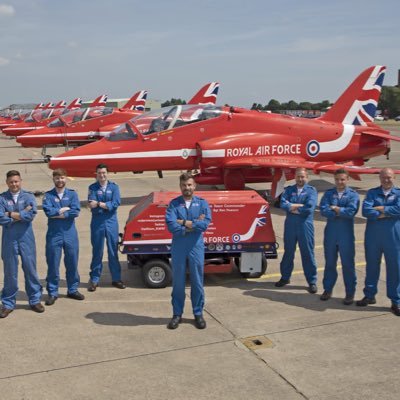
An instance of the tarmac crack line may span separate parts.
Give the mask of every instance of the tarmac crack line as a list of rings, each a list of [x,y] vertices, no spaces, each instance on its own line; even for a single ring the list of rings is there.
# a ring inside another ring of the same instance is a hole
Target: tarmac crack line
[[[296,328],[285,330],[270,332],[265,333],[262,335],[272,335],[282,333],[286,333],[299,331],[309,329],[340,324],[358,321],[368,320],[366,319],[381,318],[379,317],[390,315],[390,312],[380,314],[371,316],[356,318],[345,320],[330,322],[304,327]]]
[[[21,374],[17,374],[8,376],[0,377],[0,381],[11,379],[24,377],[38,375],[42,374],[67,370],[110,363],[121,361],[134,359],[171,353],[171,352],[187,350],[199,348],[208,346],[213,345],[227,343],[234,343],[234,339],[227,339],[229,340],[224,340],[197,345],[178,348],[161,351],[150,353],[146,353],[123,357],[92,362],[73,365],[45,370],[40,370]]]
[[[256,357],[256,358],[264,364],[280,378],[295,390],[296,394],[297,393],[305,399],[309,400],[309,397],[308,397],[302,392],[291,382],[276,369],[273,367],[264,359],[255,352],[251,350],[250,350]]]

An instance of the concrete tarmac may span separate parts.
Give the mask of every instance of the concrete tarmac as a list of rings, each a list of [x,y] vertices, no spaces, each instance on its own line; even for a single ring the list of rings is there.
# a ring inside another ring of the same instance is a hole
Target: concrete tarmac
[[[270,260],[266,274],[258,279],[242,279],[238,272],[227,275],[207,275],[205,281],[207,330],[197,330],[193,324],[190,303],[190,288],[188,285],[185,319],[176,331],[165,328],[171,316],[170,289],[146,289],[139,270],[128,270],[125,257],[121,255],[123,278],[127,285],[125,291],[112,287],[106,261],[99,289],[93,293],[86,292],[91,254],[89,223],[91,212],[84,206],[90,179],[70,179],[68,187],[77,190],[83,205],[77,224],[80,240],[80,258],[81,292],[87,297],[83,302],[66,298],[65,269],[61,266],[60,298],[41,315],[30,311],[24,289],[23,272],[19,270],[20,289],[16,310],[0,322],[0,399],[15,400],[104,399],[283,399],[396,399],[400,390],[398,344],[400,320],[389,311],[390,301],[386,296],[385,267],[383,262],[376,304],[364,308],[343,305],[344,287],[340,269],[332,300],[320,302],[324,262],[323,249],[323,230],[326,223],[317,210],[315,217],[316,241],[316,255],[319,271],[317,295],[309,295],[301,266],[300,255],[296,253],[295,268],[290,285],[279,289],[273,285],[279,278],[280,249],[278,260]],[[15,141],[0,135],[0,191],[6,190],[5,173],[11,169],[18,169],[22,175],[24,189],[43,192],[52,188],[51,172],[46,164],[34,163],[18,164],[19,158],[40,158],[40,150],[21,148]],[[121,233],[130,209],[140,197],[156,190],[178,190],[178,172],[167,172],[164,179],[159,179],[155,173],[110,175],[110,179],[120,184],[123,203],[118,211]],[[359,212],[356,219],[356,258],[358,282],[356,300],[363,297],[362,289],[365,276],[364,238],[365,221]],[[39,276],[45,289],[46,264],[44,252],[47,221],[41,209],[34,223],[37,246]],[[380,157],[371,160],[367,165],[400,168],[400,144],[393,142],[390,160]],[[371,175],[350,183],[364,197],[367,189],[380,185],[377,175]],[[282,250],[284,213],[280,209],[272,208],[272,217],[276,235]],[[324,190],[332,186],[333,178],[330,174],[311,175],[311,183],[317,187],[320,198]],[[270,187],[268,183],[248,186],[261,191]],[[400,136],[400,124],[389,126],[393,134]],[[48,153],[58,154],[61,148]],[[0,286],[4,282],[0,272]],[[44,289],[43,300],[47,297]]]

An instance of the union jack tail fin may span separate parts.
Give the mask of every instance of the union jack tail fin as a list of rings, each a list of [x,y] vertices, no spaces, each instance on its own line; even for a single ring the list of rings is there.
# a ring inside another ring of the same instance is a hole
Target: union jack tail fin
[[[69,104],[67,108],[71,110],[72,109],[74,109],[81,108],[82,104],[82,100],[81,98],[77,98],[75,99]]]
[[[45,104],[44,103],[40,103],[38,104],[37,104],[35,108],[34,109],[34,110],[41,109],[45,108]]]
[[[122,109],[126,110],[130,110],[145,111],[145,107],[147,96],[147,91],[143,90],[134,94],[130,99],[122,108]]]
[[[219,87],[219,83],[215,82],[211,82],[202,87],[194,96],[192,99],[188,101],[188,104],[214,104],[216,103]]]
[[[369,68],[362,72],[353,82],[339,98],[336,102],[320,119],[325,121],[338,122],[345,124],[358,125],[367,125],[373,121],[376,113],[377,105],[380,95],[386,69],[386,67],[377,65]]]
[[[104,106],[106,105],[108,96],[104,94],[95,99],[90,105],[90,107],[95,107]]]

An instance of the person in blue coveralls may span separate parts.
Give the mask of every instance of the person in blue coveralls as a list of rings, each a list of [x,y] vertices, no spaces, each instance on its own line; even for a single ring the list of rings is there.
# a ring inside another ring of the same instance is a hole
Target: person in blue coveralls
[[[35,199],[33,194],[22,189],[22,180],[19,171],[12,170],[6,173],[6,182],[9,190],[0,195],[0,224],[3,228],[2,239],[2,258],[4,266],[4,286],[1,295],[2,307],[0,311],[0,318],[5,318],[14,310],[18,291],[18,256],[21,257],[23,271],[25,278],[25,289],[28,296],[30,306],[33,311],[40,313],[45,311],[44,307],[41,303],[42,287],[36,269],[36,248],[35,239],[32,227],[32,222],[37,213],[37,208]]]
[[[286,217],[284,225],[284,254],[280,265],[281,279],[275,283],[275,287],[282,287],[290,283],[290,279],[294,266],[294,261],[296,246],[297,242],[299,245],[304,273],[309,286],[307,290],[311,293],[317,293],[317,270],[314,253],[314,223],[313,225],[314,212],[317,201],[317,192],[315,188],[308,184],[308,174],[306,168],[297,168],[295,172],[295,178],[296,184],[286,188],[281,196],[280,207],[286,211]]]
[[[363,202],[362,209],[363,216],[367,218],[367,223],[365,233],[366,274],[364,292],[364,298],[356,302],[358,306],[365,306],[377,303],[375,298],[380,272],[380,265],[383,254],[385,258],[386,270],[386,279],[387,297],[392,301],[391,310],[396,316],[400,316],[400,188],[394,186],[395,174],[391,168],[385,168],[380,171],[380,186],[369,190]]]
[[[338,252],[340,255],[342,266],[342,270],[346,294],[343,303],[349,305],[353,304],[356,287],[355,254],[354,217],[358,210],[360,202],[358,193],[353,189],[348,187],[349,175],[347,171],[343,169],[339,169],[334,172],[335,187],[326,191],[323,196],[320,203],[320,211],[323,216],[327,218],[327,222],[324,232],[324,242],[325,264],[323,283],[324,291],[320,298],[323,302],[330,299],[338,276],[337,269]]]
[[[167,327],[170,329],[176,329],[181,321],[181,317],[184,309],[185,295],[186,269],[188,265],[190,274],[191,290],[191,300],[194,317],[195,326],[199,329],[206,329],[206,322],[203,317],[204,297],[203,277],[204,273],[204,247],[203,234],[207,229],[211,221],[211,213],[210,208],[206,200],[194,195],[196,185],[193,176],[188,173],[183,173],[180,177],[180,187],[182,195],[172,200],[166,212],[166,222],[168,229],[172,234],[172,246],[171,250],[172,266],[172,298],[173,316]]]
[[[80,277],[78,271],[79,245],[78,234],[75,225],[75,218],[79,217],[80,209],[80,204],[78,196],[74,190],[66,188],[67,174],[65,170],[61,169],[55,169],[53,175],[54,188],[46,193],[43,199],[43,210],[48,219],[48,228],[46,238],[46,259],[48,268],[46,280],[47,284],[48,297],[45,304],[49,306],[53,305],[58,297],[58,292],[60,275],[59,271],[62,252],[64,249],[64,262],[66,270],[67,292],[67,297],[76,300],[83,300],[84,296],[78,290],[80,282]]]
[[[102,261],[104,248],[104,243],[106,240],[108,253],[108,264],[111,275],[112,285],[119,289],[125,289],[125,285],[121,279],[121,267],[118,256],[118,238],[119,232],[118,227],[117,210],[121,203],[119,187],[116,183],[109,181],[107,177],[108,173],[107,165],[103,164],[99,164],[96,168],[96,173],[97,181],[89,186],[88,200],[88,204],[92,214],[91,225],[92,260],[90,267],[90,279],[88,285],[88,291],[94,292],[98,286],[103,267]]]

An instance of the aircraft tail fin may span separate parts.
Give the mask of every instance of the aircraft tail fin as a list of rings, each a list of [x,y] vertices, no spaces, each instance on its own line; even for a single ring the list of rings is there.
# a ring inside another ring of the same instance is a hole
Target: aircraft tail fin
[[[365,126],[374,121],[378,102],[380,95],[386,69],[386,67],[377,65],[369,68],[362,72],[345,91],[331,108],[319,119],[322,120],[354,125],[363,125]]]
[[[35,108],[34,109],[34,110],[41,109],[45,108],[45,104],[44,103],[40,103],[38,104],[37,104]]]
[[[215,82],[211,82],[202,87],[194,96],[191,100],[188,101],[188,104],[215,104],[216,102],[219,89],[219,83]]]
[[[130,99],[122,108],[122,109],[126,110],[130,110],[145,111],[145,107],[147,96],[147,91],[143,90],[134,94]]]
[[[77,98],[73,100],[67,107],[69,109],[74,109],[81,108],[82,104],[82,100],[81,98]]]
[[[63,100],[59,101],[59,102],[55,104],[54,108],[62,108],[66,107],[67,104],[65,100]]]
[[[106,105],[108,96],[104,94],[96,98],[90,105],[90,107],[95,107],[104,106]]]

